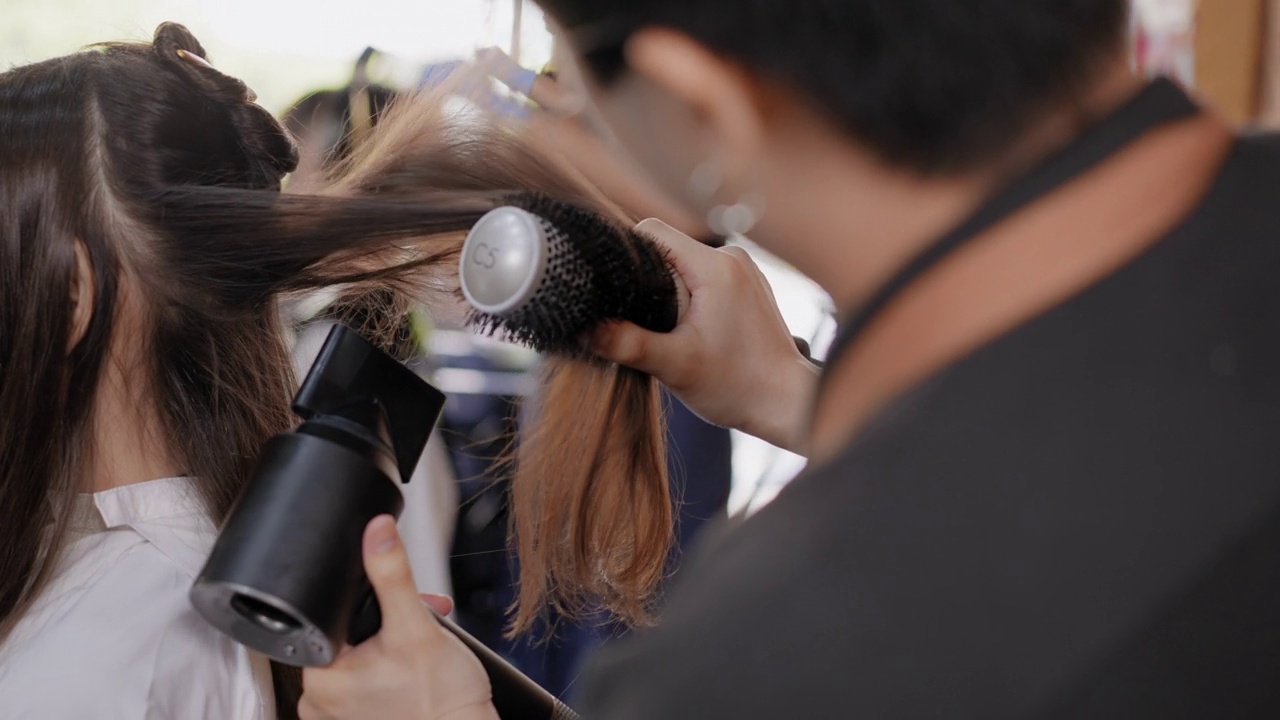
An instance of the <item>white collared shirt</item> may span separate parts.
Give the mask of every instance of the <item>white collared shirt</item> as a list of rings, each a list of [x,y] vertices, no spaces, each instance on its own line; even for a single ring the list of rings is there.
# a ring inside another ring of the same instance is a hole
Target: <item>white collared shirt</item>
[[[216,529],[206,516],[190,478],[172,478],[121,487],[80,497],[72,535],[56,576],[0,649],[0,720],[47,720],[91,718],[98,720],[275,720],[274,701],[268,661],[208,625],[192,608],[187,595],[216,538]]]

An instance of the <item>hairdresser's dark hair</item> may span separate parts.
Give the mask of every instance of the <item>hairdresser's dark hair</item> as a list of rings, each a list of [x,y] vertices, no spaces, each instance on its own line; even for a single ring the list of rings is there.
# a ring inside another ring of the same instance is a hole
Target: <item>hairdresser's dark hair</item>
[[[135,293],[148,325],[142,344],[150,364],[147,387],[139,388],[138,403],[153,403],[176,461],[196,479],[205,508],[215,523],[224,518],[244,485],[264,441],[291,426],[290,402],[294,384],[275,301],[283,294],[336,284],[381,284],[430,296],[439,268],[451,268],[458,248],[454,238],[494,204],[481,193],[419,197],[412,204],[280,195],[281,178],[296,165],[296,150],[289,135],[265,110],[251,103],[244,83],[181,56],[179,51],[203,57],[204,49],[185,28],[165,23],[150,44],[112,44],[0,74],[0,642],[50,582],[68,532],[74,494],[83,490],[93,424],[91,411],[116,334],[114,325],[126,293]],[[85,249],[94,282],[92,314],[82,339],[69,349],[77,243]],[[300,674],[277,665],[274,670],[279,717],[295,718]]]
[[[760,76],[798,91],[835,120],[844,130],[891,161],[927,172],[966,170],[1000,153],[1048,103],[1062,98],[1094,72],[1099,59],[1122,48],[1129,0],[716,0],[539,0],[539,4],[567,30],[596,76],[607,84],[626,69],[622,48],[633,31],[646,26],[665,26],[681,31]]]

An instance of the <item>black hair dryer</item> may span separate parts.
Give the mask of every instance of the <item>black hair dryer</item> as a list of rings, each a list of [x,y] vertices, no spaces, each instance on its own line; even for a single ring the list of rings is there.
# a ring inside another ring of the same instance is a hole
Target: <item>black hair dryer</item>
[[[190,592],[191,601],[206,620],[236,640],[280,662],[300,666],[329,665],[345,642],[356,643],[351,631],[372,595],[362,564],[362,535],[368,522],[382,513],[399,517],[405,503],[398,485],[409,481],[443,407],[445,396],[347,327],[339,325],[333,329],[294,401],[293,410],[305,420],[299,428],[272,438],[262,450],[256,473],[224,526],[207,564]]]
[[[369,520],[384,513],[399,517],[405,503],[398,485],[409,482],[444,406],[444,395],[347,327],[336,325],[294,400],[293,410],[305,420],[296,430],[273,437],[264,448],[255,474],[223,528],[208,561],[189,594],[196,609],[211,624],[235,640],[282,663],[298,666],[317,666],[330,664],[344,643],[357,645],[378,632],[382,617],[362,564],[362,537]],[[503,720],[571,720],[574,712],[448,619],[438,619],[478,656],[490,678],[495,706]]]

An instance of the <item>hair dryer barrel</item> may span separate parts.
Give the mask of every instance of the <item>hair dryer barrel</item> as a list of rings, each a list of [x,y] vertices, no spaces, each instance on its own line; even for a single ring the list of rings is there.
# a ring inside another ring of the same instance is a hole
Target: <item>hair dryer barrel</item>
[[[366,524],[380,514],[400,515],[404,502],[400,489],[365,457],[329,440],[299,433],[278,436],[266,445],[255,479],[220,535],[219,541],[190,597],[203,616],[232,637],[282,663],[306,666],[330,664],[346,639],[350,620],[369,591],[361,559],[361,540]]]
[[[294,409],[306,420],[299,428],[271,439],[264,448],[254,475],[227,521],[204,568],[189,594],[193,604],[206,620],[236,640],[280,662],[303,666],[328,665],[348,638],[355,616],[371,593],[361,557],[363,531],[370,520],[383,513],[399,517],[404,501],[398,484],[411,476],[444,405],[444,395],[347,327],[335,326],[295,399]]]
[[[445,396],[387,355],[373,347],[348,328],[336,326],[295,399],[295,410],[307,420],[297,430],[274,437],[264,448],[254,477],[225,525],[211,555],[189,595],[195,607],[208,622],[237,641],[283,663],[304,666],[329,665],[343,644],[357,645],[380,630],[381,612],[363,569],[362,540],[368,522],[382,513],[398,517],[405,503],[397,482],[409,480],[443,407]],[[454,624],[443,623],[478,655],[492,683],[495,706],[505,720],[568,720],[575,717],[572,711]]]

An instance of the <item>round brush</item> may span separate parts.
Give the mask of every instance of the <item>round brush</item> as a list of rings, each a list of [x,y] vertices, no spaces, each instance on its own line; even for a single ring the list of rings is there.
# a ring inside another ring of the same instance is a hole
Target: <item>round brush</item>
[[[491,334],[501,331],[506,338],[546,353],[583,356],[581,339],[604,322],[623,319],[655,332],[670,332],[678,322],[680,284],[665,250],[654,240],[638,232],[621,227],[590,211],[537,195],[519,195],[507,199],[506,205],[489,212],[473,228],[463,246],[460,268],[461,289],[474,309],[470,323]]]
[[[470,324],[491,335],[500,332],[508,339],[545,353],[587,357],[581,339],[606,321],[627,320],[653,332],[670,332],[678,324],[681,306],[687,305],[688,292],[663,247],[655,240],[638,231],[623,228],[593,212],[539,195],[527,194],[507,198],[505,205],[487,213],[472,229],[463,246],[460,264],[461,288],[473,309]],[[808,342],[793,336],[797,348],[806,359],[821,367],[822,363],[812,358]]]

